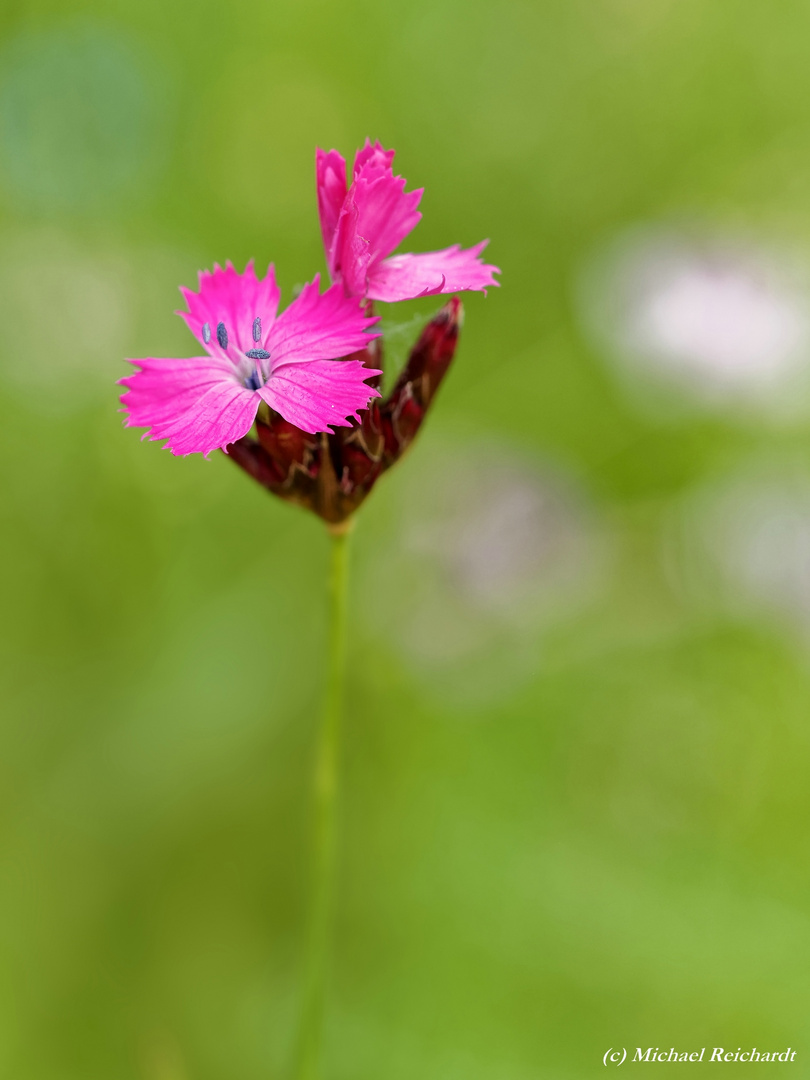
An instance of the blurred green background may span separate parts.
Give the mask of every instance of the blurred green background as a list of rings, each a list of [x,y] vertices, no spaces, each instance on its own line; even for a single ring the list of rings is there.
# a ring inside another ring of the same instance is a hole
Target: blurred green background
[[[285,296],[323,267],[312,173],[315,144],[351,154],[367,135],[397,149],[399,171],[425,190],[423,220],[404,250],[426,250],[489,237],[504,287],[469,298],[458,357],[413,454],[383,481],[363,510],[355,541],[341,866],[325,1072],[346,1080],[566,1080],[597,1075],[608,1047],[798,1049],[793,1074],[810,1076],[810,422],[804,253],[810,247],[810,7],[802,0],[547,0],[370,2],[6,0],[0,15],[0,376],[2,483],[0,805],[0,1076],[21,1080],[256,1080],[287,1075],[296,1012],[306,872],[307,784],[323,667],[327,539],[319,522],[270,498],[223,457],[178,459],[122,427],[115,384],[127,356],[193,354],[176,289],[216,260],[276,262]],[[385,312],[389,323],[432,311],[433,301]]]

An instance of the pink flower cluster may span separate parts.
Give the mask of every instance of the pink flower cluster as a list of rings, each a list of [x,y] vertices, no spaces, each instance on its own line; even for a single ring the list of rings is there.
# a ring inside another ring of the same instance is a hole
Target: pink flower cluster
[[[224,449],[249,434],[262,401],[303,432],[313,434],[359,423],[360,413],[379,392],[365,381],[382,373],[349,356],[366,348],[377,335],[369,330],[376,323],[367,301],[393,301],[464,290],[486,290],[498,269],[479,258],[486,241],[464,251],[457,245],[434,253],[391,255],[422,217],[417,209],[423,190],[405,192],[406,181],[392,172],[394,153],[368,141],[355,157],[351,183],[347,185],[345,160],[335,151],[317,151],[316,164],[319,215],[332,286],[321,294],[318,275],[283,312],[278,313],[280,294],[272,264],[263,280],[257,277],[252,261],[240,275],[230,263],[199,274],[199,290],[180,289],[189,309],[180,313],[205,352],[194,358],[149,358],[131,361],[138,371],[120,382],[127,388],[121,399],[129,426],[145,427],[150,440],[163,440],[176,456]]]

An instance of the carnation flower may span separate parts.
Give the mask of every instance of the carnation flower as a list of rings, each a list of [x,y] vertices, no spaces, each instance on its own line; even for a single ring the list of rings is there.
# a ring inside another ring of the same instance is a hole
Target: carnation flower
[[[199,292],[181,288],[189,310],[179,312],[206,353],[194,358],[149,358],[130,361],[140,370],[119,382],[128,388],[121,399],[129,426],[146,427],[151,440],[164,439],[175,456],[224,449],[249,433],[262,402],[304,433],[313,434],[349,425],[379,392],[364,380],[382,373],[355,360],[336,359],[365,348],[376,335],[367,333],[374,321],[337,285],[320,294],[318,277],[277,317],[280,295],[272,264],[263,280],[257,279],[252,260],[241,275],[229,261],[224,270],[215,264],[213,273],[204,270],[199,276]]]
[[[392,168],[394,152],[367,141],[355,157],[351,186],[347,188],[345,159],[336,151],[316,151],[316,173],[319,215],[329,271],[333,281],[342,283],[347,294],[382,301],[396,301],[436,294],[472,290],[484,291],[497,283],[493,276],[499,269],[482,261],[479,256],[487,244],[486,240],[466,250],[457,245],[436,252],[389,256],[420,221],[422,215],[417,209],[424,189],[405,192],[406,179],[394,175]]]
[[[377,321],[372,312],[374,300],[391,301],[470,289],[486,290],[498,270],[478,258],[487,241],[467,250],[454,247],[424,255],[389,256],[419,221],[420,191],[405,193],[405,180],[392,174],[393,152],[368,142],[355,158],[353,182],[347,190],[344,159],[334,151],[317,155],[319,212],[333,285],[321,295],[317,276],[281,315],[277,315],[280,294],[271,265],[264,280],[258,280],[251,260],[241,275],[230,263],[199,274],[199,292],[181,289],[189,310],[179,312],[205,352],[194,358],[149,358],[131,361],[138,371],[119,382],[127,388],[122,397],[127,426],[145,427],[151,440],[163,440],[175,456],[222,449],[231,460],[274,495],[314,512],[327,524],[331,535],[329,656],[312,791],[314,823],[311,894],[296,1071],[298,1077],[320,1076],[325,978],[336,845],[335,839],[346,637],[348,538],[356,511],[379,479],[411,446],[453,359],[462,319],[462,300],[453,296],[426,325],[384,401],[381,396],[382,338],[368,329]]]

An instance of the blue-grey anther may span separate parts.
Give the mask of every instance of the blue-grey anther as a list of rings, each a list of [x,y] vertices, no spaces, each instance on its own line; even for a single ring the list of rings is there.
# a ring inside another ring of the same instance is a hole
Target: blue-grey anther
[[[253,325],[252,334],[254,342],[259,342],[261,339],[261,318],[257,316],[254,320]]]
[[[261,386],[257,373],[253,372],[245,378],[244,383],[245,388],[250,390],[257,391]]]
[[[203,340],[206,345],[210,344],[211,337],[211,333],[210,324],[207,322],[203,324],[202,330]]]
[[[270,359],[271,354],[263,349],[251,349],[245,354],[248,358],[262,360]]]
[[[216,329],[217,339],[220,346],[223,350],[228,349],[228,336],[227,331],[223,322],[219,322]]]

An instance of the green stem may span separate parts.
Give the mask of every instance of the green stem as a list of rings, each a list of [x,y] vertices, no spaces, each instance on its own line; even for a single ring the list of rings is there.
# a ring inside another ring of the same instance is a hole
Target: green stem
[[[331,529],[331,561],[329,583],[329,626],[327,679],[315,763],[313,791],[313,858],[303,1005],[299,1032],[297,1080],[317,1080],[320,1074],[325,990],[328,961],[336,840],[336,807],[338,791],[341,722],[345,668],[349,528]]]

